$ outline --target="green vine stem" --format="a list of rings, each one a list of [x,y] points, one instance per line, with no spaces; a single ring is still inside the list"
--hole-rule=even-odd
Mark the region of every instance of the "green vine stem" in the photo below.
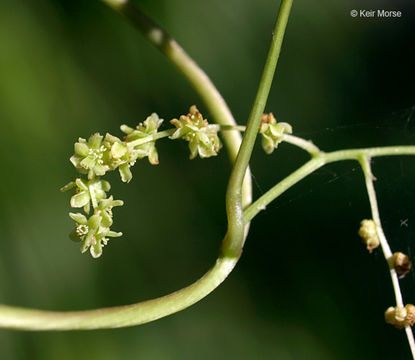
[[[259,129],[261,120],[268,97],[281,49],[282,44],[292,5],[292,0],[282,0],[281,3],[274,31],[272,35],[271,45],[268,53],[266,62],[251,112],[248,121],[247,126],[240,149],[229,180],[226,196],[226,204],[228,220],[228,235],[222,245],[222,253],[234,256],[240,256],[244,243],[243,231],[244,227],[243,214],[244,205],[242,199],[242,185],[245,172],[248,167],[254,145]]]
[[[128,18],[185,76],[203,99],[214,119],[224,132],[224,140],[229,152],[231,161],[235,161],[227,192],[227,209],[229,225],[228,232],[223,241],[220,255],[215,264],[204,276],[188,287],[162,297],[134,304],[93,310],[59,312],[47,311],[0,305],[0,326],[4,327],[31,330],[60,330],[113,328],[137,325],[152,321],[167,316],[190,306],[205,297],[224,281],[236,264],[240,256],[247,233],[247,226],[252,219],[272,201],[289,188],[319,168],[331,162],[346,160],[360,160],[379,156],[402,155],[415,155],[415,146],[399,146],[344,150],[325,153],[309,141],[290,135],[284,135],[282,140],[302,148],[310,154],[311,159],[301,167],[288,176],[251,204],[251,182],[248,165],[277,62],[292,3],[292,0],[282,0],[269,53],[257,95],[249,119],[242,143],[239,131],[245,130],[236,124],[225,102],[208,77],[172,38],[126,0],[101,0]],[[169,136],[171,129],[158,134],[156,139]]]
[[[247,164],[253,147],[244,155],[245,163],[239,160],[237,188],[237,201],[239,209],[238,215],[237,238],[234,231],[229,230],[222,244],[236,244],[241,247],[237,252],[227,251],[226,245],[222,247],[222,251],[214,266],[200,279],[191,285],[185,288],[166,296],[130,305],[93,310],[60,312],[47,311],[28,309],[4,305],[0,305],[0,326],[14,328],[33,330],[59,330],[113,328],[137,325],[158,319],[167,316],[190,306],[206,296],[222,283],[235,266],[240,256],[242,246],[247,234],[247,224],[242,222],[242,207],[247,206],[251,201],[251,181]],[[102,0],[125,16],[183,73],[199,94],[209,109],[214,119],[218,124],[235,126],[236,124],[226,104],[217,90],[207,76],[173,39],[168,36],[164,31],[126,0]],[[224,135],[225,144],[228,148],[231,160],[235,159],[240,147],[240,133],[232,131]],[[281,27],[281,22],[286,24],[289,15],[289,11],[279,11],[276,26],[276,31],[285,31],[285,26]],[[271,48],[274,49],[277,40],[278,51],[272,50],[271,55],[278,57],[283,34],[274,34]],[[269,88],[275,67],[274,70],[261,80],[266,81]],[[287,2],[291,4],[292,0],[283,0],[281,10]],[[228,241],[229,233],[233,236],[232,241]],[[251,129],[249,139],[254,140]],[[270,61],[268,56],[266,71]],[[280,18],[286,18],[283,22]],[[232,216],[227,217],[232,220]]]
[[[372,171],[371,172],[370,156],[363,155],[358,158],[365,178],[366,187],[369,199],[373,221],[376,223],[376,230],[384,256],[387,263],[393,255],[382,227],[375,190],[373,182],[374,178]],[[393,266],[389,266],[389,269],[393,287],[395,296],[396,304],[399,308],[403,308],[404,304],[400,288],[398,274]],[[412,358],[415,359],[415,342],[411,327],[407,325],[405,326],[405,330],[412,355]]]

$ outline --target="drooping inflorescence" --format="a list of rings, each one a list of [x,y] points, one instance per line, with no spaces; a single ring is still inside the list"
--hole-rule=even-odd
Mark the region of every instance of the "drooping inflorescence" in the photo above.
[[[75,227],[69,236],[74,242],[81,242],[81,253],[89,251],[94,258],[100,257],[102,253],[102,248],[107,244],[110,237],[120,237],[122,233],[111,230],[113,219],[112,207],[123,206],[123,201],[114,199],[108,193],[111,187],[109,182],[101,178],[108,172],[118,169],[122,182],[131,182],[132,176],[131,167],[140,159],[147,157],[151,165],[155,165],[159,163],[158,153],[155,145],[156,140],[168,136],[172,139],[180,138],[189,141],[190,156],[191,160],[198,155],[203,158],[217,155],[221,145],[218,135],[219,126],[208,124],[195,105],[190,107],[189,114],[170,121],[176,127],[159,133],[158,129],[163,121],[155,112],[134,128],[122,124],[121,131],[126,135],[121,139],[108,133],[104,137],[98,133],[91,135],[88,140],[80,137],[74,145],[74,155],[69,159],[79,173],[86,176],[86,178],[79,177],[65,186],[60,190],[65,191],[75,188],[75,192],[70,201],[71,207],[78,209],[82,208],[84,213],[72,212],[68,215],[75,221]]]
[[[107,172],[118,169],[122,181],[127,183],[131,181],[133,176],[131,170],[136,161],[147,157],[150,164],[155,165],[159,164],[159,158],[155,143],[159,139],[167,137],[173,140],[182,139],[188,142],[190,153],[190,159],[216,156],[222,145],[218,133],[221,127],[215,124],[209,124],[194,104],[189,110],[188,114],[169,120],[174,128],[158,132],[163,121],[155,112],[134,128],[124,125],[120,127],[125,136],[121,139],[108,133],[104,137],[98,133],[91,135],[88,139],[80,138],[74,145],[74,155],[69,159],[78,172],[86,177],[79,177],[65,186],[60,190],[65,191],[75,188],[75,194],[71,197],[70,204],[74,209],[83,209],[84,213],[71,211],[70,216],[75,222],[75,227],[69,236],[73,241],[81,243],[81,253],[89,250],[94,259],[101,256],[103,247],[107,244],[110,237],[119,237],[123,233],[110,230],[113,223],[112,207],[123,206],[123,201],[114,199],[108,193],[111,187],[110,183],[102,178]],[[277,123],[273,114],[263,114],[260,130],[264,150],[269,154],[283,141],[283,135],[292,132],[291,126],[286,123]]]

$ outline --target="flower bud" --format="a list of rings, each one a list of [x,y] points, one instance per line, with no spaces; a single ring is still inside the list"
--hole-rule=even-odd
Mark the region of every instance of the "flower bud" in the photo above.
[[[366,219],[361,222],[359,231],[358,232],[359,235],[363,240],[367,247],[367,249],[371,254],[373,250],[373,249],[377,248],[380,244],[378,235],[377,234],[376,223],[372,220],[366,220]]]
[[[411,269],[412,264],[407,255],[401,252],[397,252],[393,254],[393,256],[388,260],[391,268],[394,268],[399,275],[405,276]]]
[[[271,154],[278,146],[283,140],[283,136],[285,133],[292,134],[292,128],[290,124],[282,122],[278,124],[272,112],[268,114],[263,114],[259,131],[262,136],[262,146],[264,150],[267,154]]]
[[[415,306],[411,304],[408,304],[404,307],[389,307],[385,312],[385,321],[399,329],[409,326],[413,326],[415,322]]]

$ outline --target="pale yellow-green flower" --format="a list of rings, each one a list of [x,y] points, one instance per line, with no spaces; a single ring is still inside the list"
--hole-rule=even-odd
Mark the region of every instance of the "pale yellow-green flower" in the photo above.
[[[262,146],[264,150],[267,154],[271,154],[278,146],[283,140],[283,134],[292,134],[292,127],[287,123],[282,122],[278,124],[272,112],[268,114],[263,114],[259,132],[262,136]]]
[[[194,159],[198,155],[202,158],[207,158],[212,156],[216,156],[222,145],[217,134],[219,129],[218,125],[209,124],[207,120],[203,118],[202,114],[198,110],[194,104],[190,109],[188,115],[183,115],[178,119],[173,119],[169,122],[174,125],[177,129],[170,137],[172,139],[176,139],[181,138],[189,142],[190,155],[190,159]]]

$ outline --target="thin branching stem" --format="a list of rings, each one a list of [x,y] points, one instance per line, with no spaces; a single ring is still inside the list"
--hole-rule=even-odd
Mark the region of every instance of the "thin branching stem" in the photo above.
[[[247,226],[252,218],[286,190],[323,165],[334,161],[368,159],[375,156],[402,155],[415,155],[415,146],[402,146],[378,148],[343,150],[327,153],[321,151],[309,141],[289,135],[284,135],[283,140],[304,149],[311,155],[312,159],[272,188],[251,205],[251,182],[248,165],[274,74],[293,0],[282,0],[268,56],[256,98],[248,122],[242,143],[239,131],[244,131],[243,127],[237,126],[224,100],[209,78],[172,38],[162,29],[137,9],[127,0],[101,0],[127,18],[155,46],[179,69],[202,98],[213,118],[224,132],[224,141],[230,155],[231,161],[235,163],[228,186],[226,202],[229,227],[222,245],[221,253],[215,264],[204,276],[188,287],[162,297],[130,305],[91,310],[62,312],[47,311],[0,305],[0,326],[19,329],[36,330],[62,330],[111,328],[131,326],[146,323],[167,316],[190,306],[206,296],[222,283],[237,263],[247,234]],[[171,135],[172,129],[160,133],[155,137],[137,140],[136,146]],[[413,338],[408,335],[413,352]],[[402,299],[397,297],[397,304],[403,304]],[[407,333],[413,335],[410,330],[406,329]]]
[[[92,310],[64,312],[45,311],[0,305],[0,326],[4,327],[33,330],[62,330],[111,328],[138,325],[167,316],[190,306],[206,296],[222,283],[232,270],[240,257],[230,257],[223,253],[217,260],[214,265],[205,275],[190,286],[163,297],[126,306]],[[175,41],[162,29],[135,7],[128,0],[101,0],[122,14],[155,46],[181,71],[203,100],[216,122],[221,125],[235,126],[236,122],[224,100],[209,78]],[[231,161],[235,161],[241,142],[241,136],[238,132],[232,131],[224,134],[224,141],[229,153]],[[245,170],[241,193],[242,203],[245,207],[251,203],[251,177],[248,169]],[[243,239],[247,234],[248,226],[244,226]],[[160,136],[164,137],[170,135],[167,131]]]
[[[321,152],[319,148],[310,141],[296,136],[284,134],[282,137],[282,141],[289,143],[298,147],[306,151],[313,157],[317,157]]]
[[[415,155],[415,146],[391,146],[389,147],[380,147],[342,150],[326,153],[321,151],[301,167],[292,173],[265,193],[244,210],[244,214],[243,216],[244,222],[248,223],[261,211],[265,209],[267,205],[273,201],[284,192],[297,183],[324,165],[329,163],[347,160],[354,160],[358,161],[363,156],[375,157],[384,156]]]
[[[390,265],[389,260],[393,255],[386,237],[383,230],[381,222],[375,188],[373,182],[375,179],[371,170],[370,157],[366,155],[359,156],[359,161],[365,178],[365,182],[371,208],[372,218],[376,225],[376,230],[384,256],[386,261],[389,265],[389,269],[396,301],[396,305],[401,308],[403,308],[404,304],[400,288],[398,275],[394,267]],[[415,359],[415,343],[411,327],[405,325],[405,329],[413,359]]]

